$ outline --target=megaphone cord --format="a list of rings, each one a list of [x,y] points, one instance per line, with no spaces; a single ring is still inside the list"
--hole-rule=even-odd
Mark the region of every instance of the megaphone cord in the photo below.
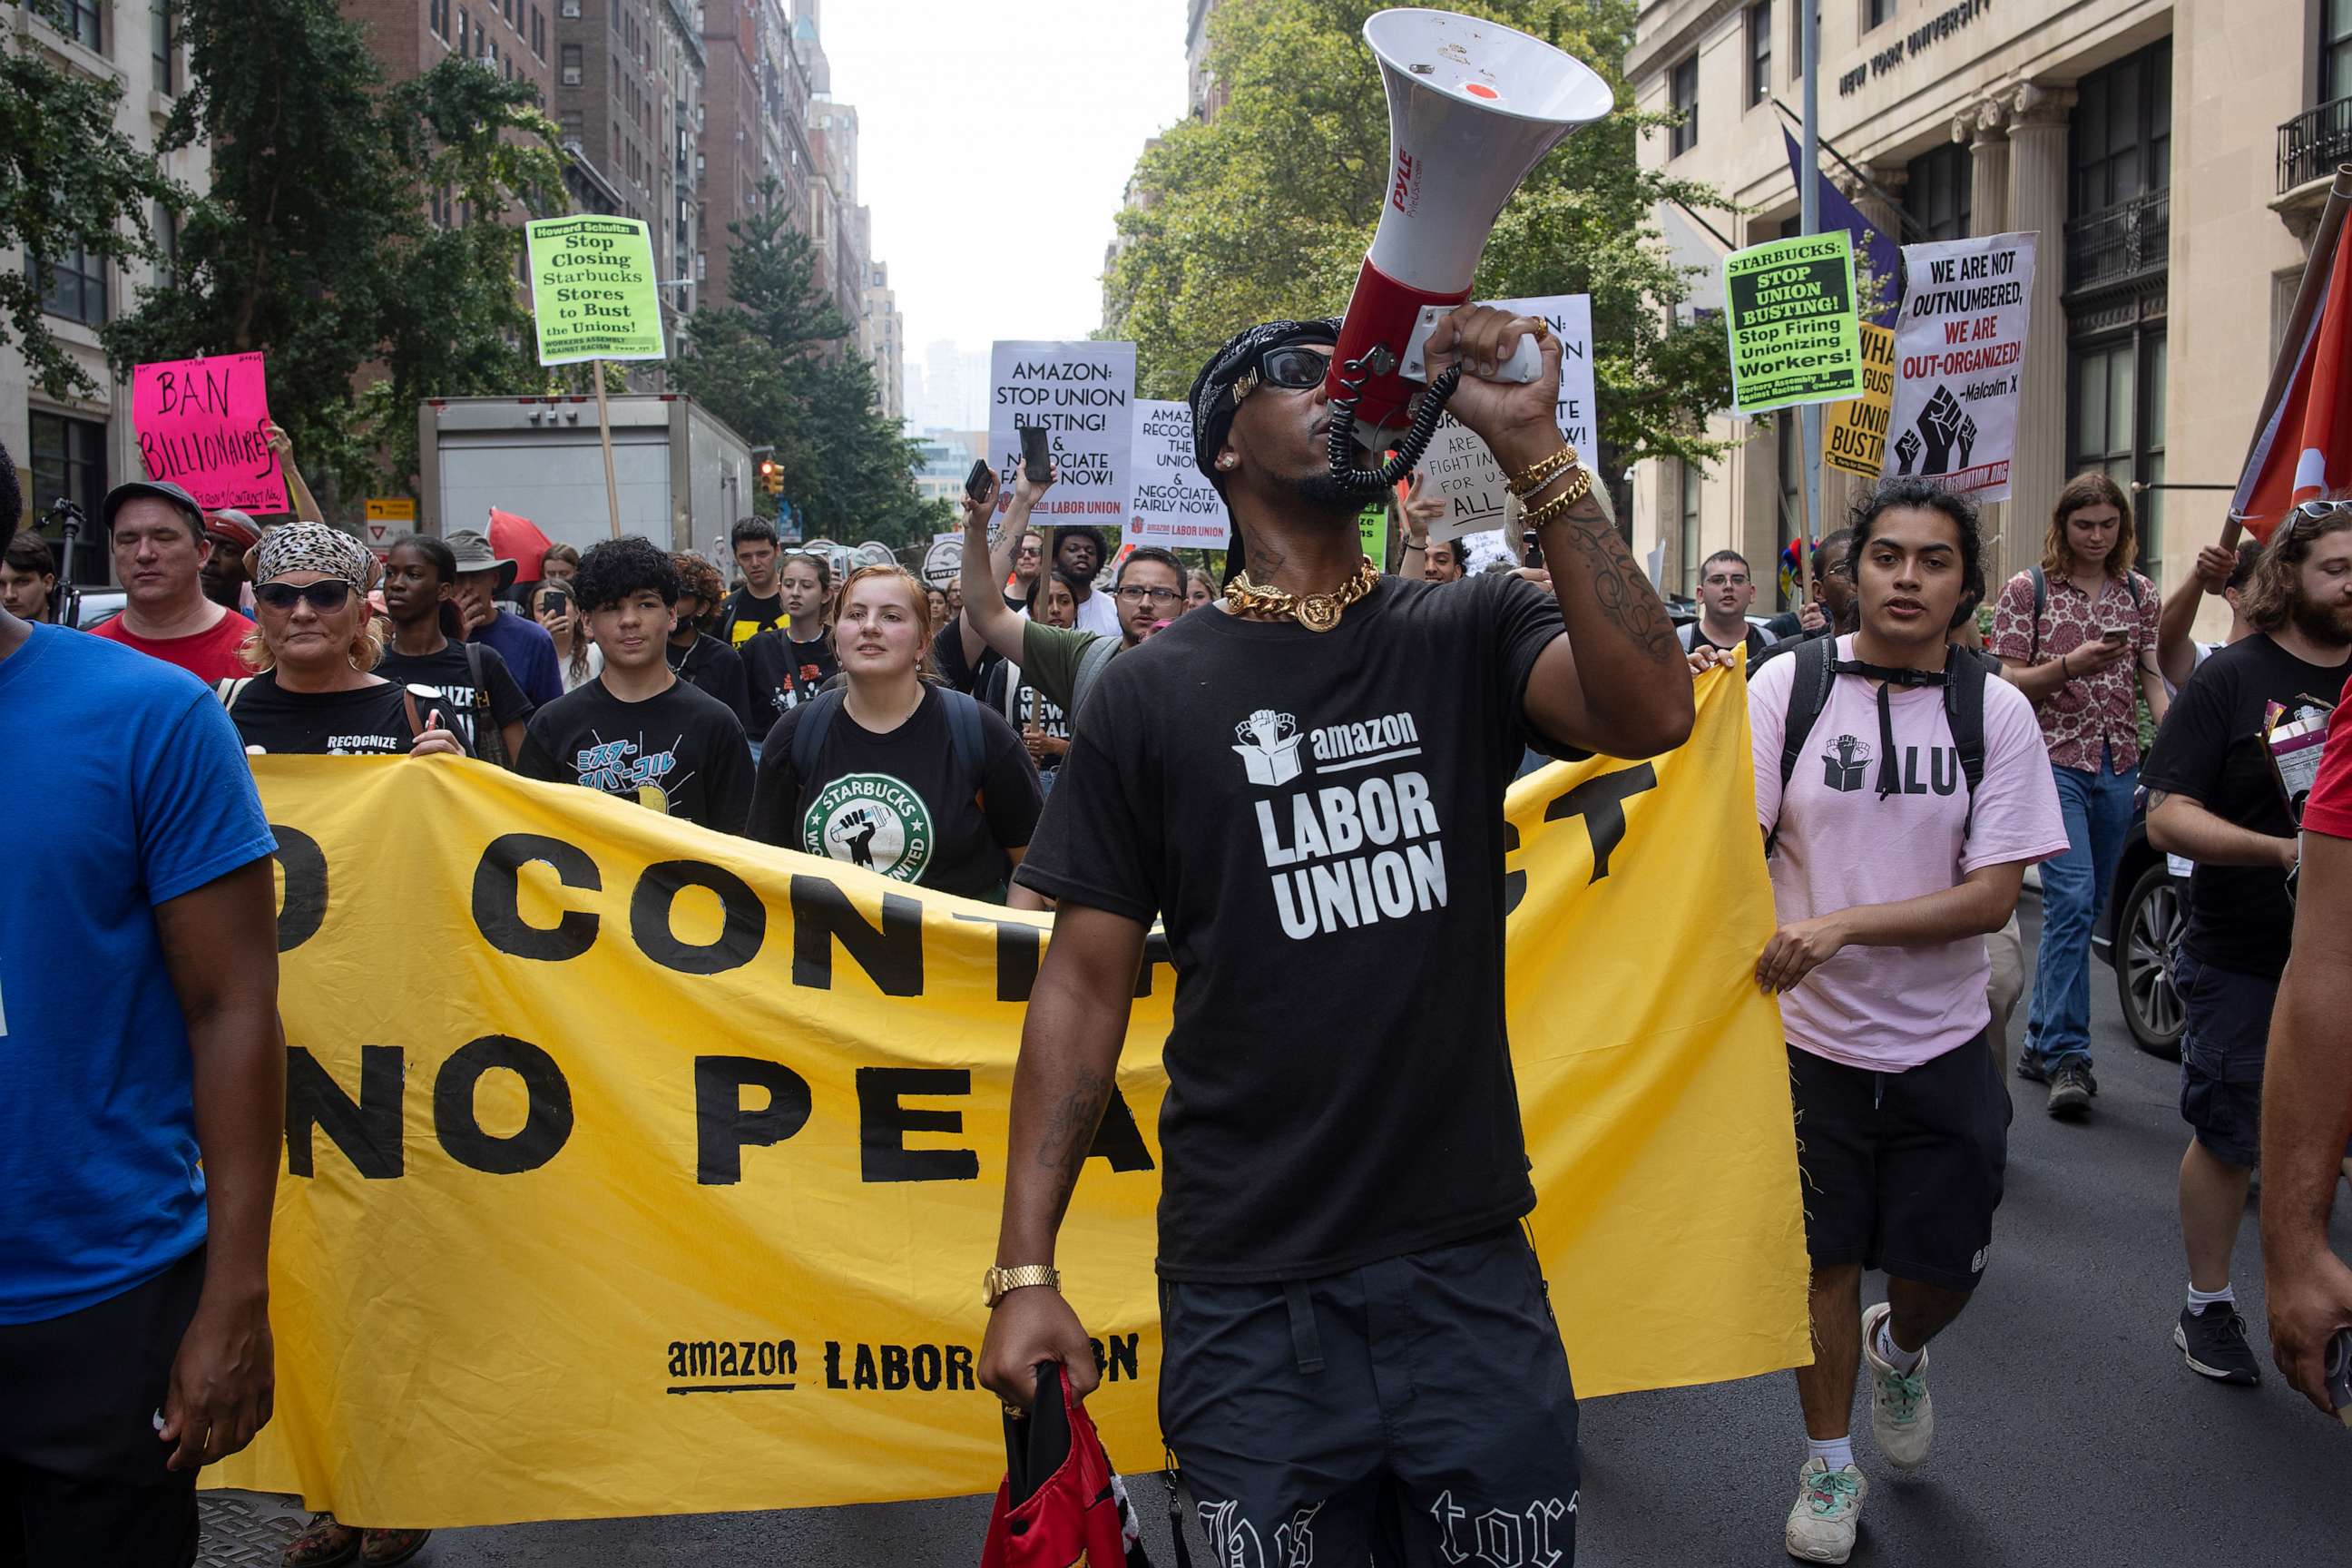
[[[1335,484],[1368,496],[1393,487],[1412,472],[1431,444],[1460,377],[1460,366],[1451,366],[1427,385],[1413,420],[1389,459],[1376,468],[1362,468],[1356,464],[1356,410],[1369,374],[1370,354],[1346,363],[1340,379],[1344,395],[1334,399],[1328,437],[1330,476]]]

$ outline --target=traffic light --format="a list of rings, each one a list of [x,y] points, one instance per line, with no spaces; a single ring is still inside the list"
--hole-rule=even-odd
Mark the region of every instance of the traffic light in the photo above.
[[[782,479],[780,465],[772,458],[762,458],[759,465],[759,480],[761,489],[770,496],[780,496],[782,492]]]

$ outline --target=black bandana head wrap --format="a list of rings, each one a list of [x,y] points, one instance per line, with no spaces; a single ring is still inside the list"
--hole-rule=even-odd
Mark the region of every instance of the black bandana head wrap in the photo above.
[[[1202,367],[1187,398],[1192,419],[1195,465],[1223,497],[1226,487],[1215,463],[1239,405],[1232,395],[1234,384],[1256,368],[1264,355],[1274,349],[1300,342],[1336,346],[1340,323],[1337,318],[1271,321],[1237,332]],[[1243,569],[1243,545],[1237,523],[1229,541],[1225,574],[1227,583]]]

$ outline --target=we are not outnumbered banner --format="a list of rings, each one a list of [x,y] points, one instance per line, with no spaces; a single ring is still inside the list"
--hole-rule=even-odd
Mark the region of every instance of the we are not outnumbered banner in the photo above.
[[[269,758],[255,764],[279,846],[289,1140],[271,1256],[278,1413],[253,1447],[209,1471],[210,1483],[296,1493],[352,1524],[418,1527],[837,1504],[986,1491],[1003,1468],[999,1405],[973,1381],[1002,1195],[1009,1089],[1024,1008],[1051,922],[709,832],[619,800],[452,760]],[[1755,1375],[1807,1360],[1806,1267],[1787,1073],[1776,1008],[1751,980],[1772,916],[1754,826],[1744,688],[1725,670],[1703,676],[1691,742],[1654,763],[1555,764],[1510,795],[1508,1020],[1540,1204],[1532,1222],[1580,1391],[1589,1395]],[[1157,1123],[1173,975],[1155,938],[1112,1103],[1061,1236],[1066,1291],[1101,1348],[1106,1381],[1088,1403],[1115,1461],[1155,1466]],[[1269,984],[1318,985],[1314,973],[1268,971]]]

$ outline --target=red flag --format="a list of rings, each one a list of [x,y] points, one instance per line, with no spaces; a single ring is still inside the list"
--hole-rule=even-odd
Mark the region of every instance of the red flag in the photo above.
[[[2344,243],[2343,208],[2347,181],[2341,175],[2318,230],[2263,412],[2231,507],[2231,517],[2263,543],[2295,505],[2323,496],[2352,493],[2352,247]]]
[[[531,520],[493,507],[488,510],[488,532],[495,555],[516,562],[518,567],[517,583],[531,583],[540,579],[541,559],[552,543]]]

